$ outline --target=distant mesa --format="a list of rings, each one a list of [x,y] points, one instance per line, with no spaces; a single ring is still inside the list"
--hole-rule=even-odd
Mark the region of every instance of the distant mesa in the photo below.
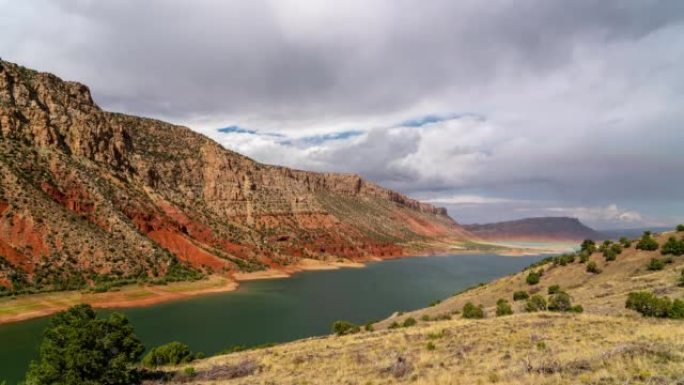
[[[539,242],[579,241],[585,239],[601,239],[603,236],[596,231],[580,222],[577,218],[567,217],[537,217],[517,220],[483,224],[464,225],[464,228],[481,239],[492,241],[541,241]]]

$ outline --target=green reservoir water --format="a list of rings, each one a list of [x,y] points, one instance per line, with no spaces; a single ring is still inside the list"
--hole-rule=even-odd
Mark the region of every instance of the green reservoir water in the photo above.
[[[362,269],[346,269],[300,273],[290,278],[247,282],[241,285],[239,291],[205,296],[147,307],[119,310],[127,315],[132,322],[139,337],[148,348],[172,341],[179,341],[189,344],[194,351],[200,351],[210,355],[234,345],[255,345],[270,342],[280,342],[329,333],[330,326],[335,320],[344,319],[359,323],[385,318],[394,312],[424,307],[436,299],[441,299],[469,286],[519,271],[543,256],[509,257],[479,254],[421,258],[409,258],[373,263]],[[13,385],[22,378],[31,359],[36,357],[38,346],[48,319],[43,318],[0,326],[0,378]],[[111,311],[100,311],[105,315]]]

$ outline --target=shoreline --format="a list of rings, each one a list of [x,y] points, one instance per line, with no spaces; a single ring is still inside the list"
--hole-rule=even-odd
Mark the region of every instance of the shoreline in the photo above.
[[[144,307],[211,294],[223,293],[236,291],[242,282],[257,280],[288,278],[299,272],[312,271],[335,270],[343,268],[364,268],[366,263],[349,261],[328,262],[310,259],[304,259],[295,265],[285,267],[281,269],[271,269],[249,273],[236,273],[231,277],[212,275],[206,279],[198,281],[175,282],[164,285],[129,285],[110,291],[102,293],[91,293],[76,291],[65,291],[24,295],[14,298],[8,297],[0,298],[0,325],[14,323],[49,316],[77,304],[84,303],[90,304],[94,309],[115,309]],[[381,258],[369,258],[363,262],[381,261]]]
[[[293,265],[246,273],[234,273],[231,277],[214,275],[199,281],[176,282],[165,285],[129,285],[102,293],[91,293],[76,291],[55,292],[0,298],[0,325],[30,320],[49,316],[77,304],[86,303],[97,309],[115,309],[144,307],[211,294],[223,293],[235,291],[239,288],[241,282],[259,280],[288,278],[297,273],[311,271],[336,270],[346,268],[363,268],[368,263],[402,258],[444,256],[464,254],[495,254],[506,257],[516,257],[555,252],[554,251],[529,248],[506,248],[499,244],[484,244],[502,248],[497,250],[481,249],[472,249],[451,246],[447,249],[433,250],[421,253],[417,252],[407,255],[367,258],[361,261],[344,260],[340,261],[325,261],[310,259],[302,259]]]

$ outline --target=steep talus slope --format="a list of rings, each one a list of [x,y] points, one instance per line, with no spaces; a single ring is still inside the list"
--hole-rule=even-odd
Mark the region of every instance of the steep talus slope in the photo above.
[[[103,111],[93,101],[86,85],[63,81],[53,75],[37,72],[0,60],[0,284],[17,288],[31,286],[64,288],[81,286],[94,280],[139,277],[163,277],[181,279],[194,276],[193,270],[227,274],[289,265],[303,258],[330,259],[342,258],[355,259],[398,256],[409,252],[403,244],[413,241],[457,241],[472,237],[440,209],[367,182],[355,175],[316,173],[265,165],[225,149],[213,141],[186,128],[154,120]]]
[[[563,217],[538,217],[536,218],[527,218],[519,220],[482,224],[465,225],[464,227],[472,233],[483,239],[495,241],[580,241],[584,239],[599,239],[602,237],[597,232],[583,224],[577,218]]]

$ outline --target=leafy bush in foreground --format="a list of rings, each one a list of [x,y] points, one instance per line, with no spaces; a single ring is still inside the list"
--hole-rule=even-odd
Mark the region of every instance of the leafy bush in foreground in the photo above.
[[[513,311],[508,301],[504,299],[499,299],[497,302],[496,312],[496,316],[502,316],[509,315],[513,314]]]
[[[603,255],[606,261],[613,261],[617,259],[617,255],[621,254],[623,250],[621,245],[617,244],[612,244],[603,251]]]
[[[568,312],[574,310],[572,305],[570,296],[564,292],[558,292],[550,297],[548,306],[548,310],[552,311],[561,312]]]
[[[577,313],[583,313],[584,309],[583,310],[583,306],[578,304],[579,305],[574,305],[571,310],[572,312]]]
[[[677,299],[673,301],[668,297],[658,297],[652,293],[641,291],[643,292],[633,292],[629,293],[626,303],[626,308],[634,310],[646,317],[668,318],[679,319],[684,319],[684,301]]]
[[[590,253],[586,252],[580,252],[579,255],[579,263],[584,263],[588,262],[588,261],[590,257]]]
[[[647,231],[642,235],[642,236],[638,243],[637,242],[636,248],[639,250],[649,251],[653,251],[657,250],[659,246],[656,240],[651,236],[651,232]]]
[[[525,309],[528,312],[535,312],[545,310],[547,309],[547,302],[545,298],[540,295],[534,295],[527,301]]]
[[[598,274],[602,272],[601,270],[594,261],[590,261],[587,265],[586,267],[586,271],[594,274]]]
[[[556,285],[549,286],[547,290],[549,295],[557,294],[557,293],[561,292],[560,286],[556,284]]]
[[[407,317],[409,318],[405,319],[402,325],[404,327],[408,327],[413,326],[417,324],[417,321],[413,318],[411,317]]]
[[[665,261],[661,259],[656,258],[652,258],[647,266],[647,270],[654,271],[663,270],[665,266]]]
[[[669,237],[667,241],[663,245],[661,249],[661,255],[668,255],[679,256],[684,255],[684,240],[678,240],[674,237]]]
[[[611,240],[606,240],[599,246],[598,251],[603,253],[604,252],[610,248],[613,243]]]
[[[525,291],[515,291],[513,295],[513,300],[516,301],[525,300],[529,298],[529,294]]]
[[[476,306],[472,303],[471,302],[467,302],[463,307],[462,312],[462,317],[468,319],[480,319],[484,318],[484,314],[481,304],[480,306]]]
[[[113,313],[107,319],[98,318],[91,306],[82,304],[75,306],[54,316],[45,330],[38,361],[32,362],[26,377],[26,385],[61,384],[97,384],[126,385],[139,383],[138,373],[133,367],[144,350],[142,343],[135,337],[133,328],[125,316],[119,313]]]
[[[178,342],[171,342],[164,345],[159,346],[152,349],[145,355],[142,361],[143,366],[151,368],[166,365],[174,365],[191,362],[197,357],[190,349],[188,345]]]
[[[539,283],[541,275],[538,272],[532,271],[530,272],[529,272],[526,278],[526,280],[527,284],[531,285],[535,285]]]
[[[582,243],[580,247],[582,252],[586,253],[591,254],[596,251],[596,242],[590,239],[585,239]]]
[[[332,328],[332,332],[339,336],[345,335],[352,334],[359,332],[360,330],[359,326],[355,324],[348,321],[342,320],[338,320],[333,323]]]
[[[577,256],[573,253],[567,253],[556,257],[554,260],[554,264],[557,265],[566,266],[566,265],[574,262]]]

